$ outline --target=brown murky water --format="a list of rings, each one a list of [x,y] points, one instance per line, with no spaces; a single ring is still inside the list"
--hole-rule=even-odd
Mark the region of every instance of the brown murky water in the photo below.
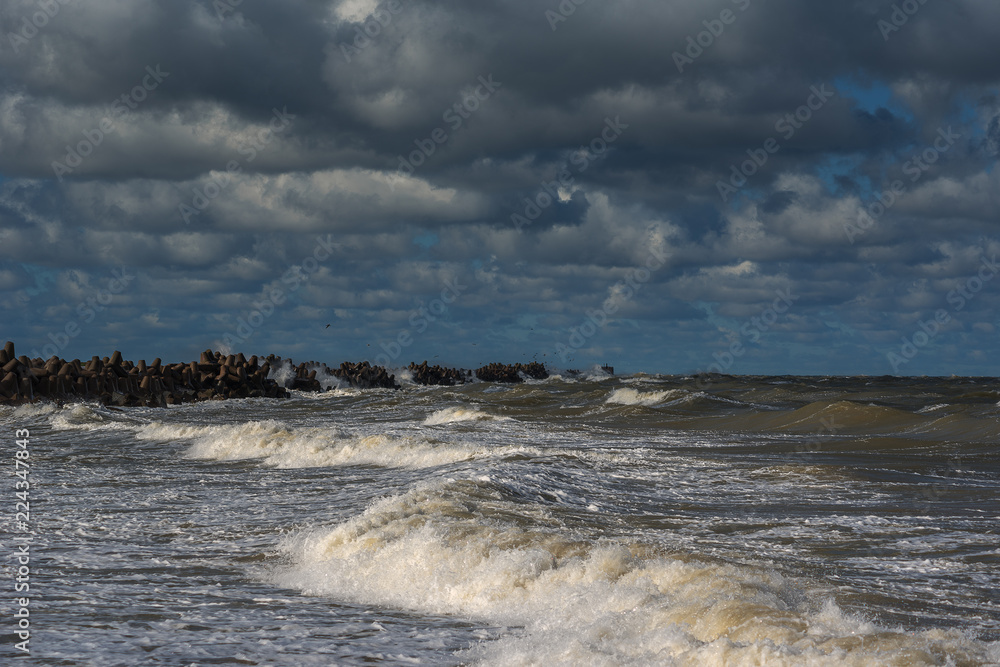
[[[1000,381],[979,379],[607,377],[599,374],[512,386],[406,387],[400,392],[340,390],[278,402],[251,400],[115,413],[96,406],[31,406],[0,412],[4,431],[32,429],[38,565],[35,658],[42,664],[455,664],[747,664],[1000,665]]]

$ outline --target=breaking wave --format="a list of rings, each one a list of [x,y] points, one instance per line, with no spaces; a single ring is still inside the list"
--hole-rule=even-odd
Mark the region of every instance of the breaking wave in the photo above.
[[[280,468],[297,468],[360,465],[407,468],[427,468],[467,460],[482,452],[473,447],[435,442],[417,437],[399,437],[379,434],[369,435],[350,434],[334,427],[292,428],[279,421],[265,420],[231,425],[190,425],[152,424],[141,428],[137,435],[138,439],[171,441],[188,440],[192,443],[186,454],[190,458],[223,461],[257,459],[265,466]]]
[[[641,543],[592,539],[543,525],[498,494],[490,481],[437,482],[379,501],[362,514],[342,524],[292,536],[281,545],[287,562],[266,575],[274,584],[360,604],[389,606],[434,614],[454,614],[525,629],[467,651],[467,657],[497,664],[841,665],[937,665],[942,653],[975,664],[997,648],[969,640],[957,632],[936,630],[915,634],[884,628],[842,610],[828,594],[811,591],[765,567],[742,566],[658,550]]]

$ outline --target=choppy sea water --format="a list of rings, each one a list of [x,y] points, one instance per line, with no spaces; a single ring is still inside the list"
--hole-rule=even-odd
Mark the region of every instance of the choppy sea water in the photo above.
[[[329,665],[338,664],[644,665],[1000,665],[1000,381],[967,379],[755,378],[608,377],[599,373],[512,386],[415,387],[394,391],[342,389],[279,401],[247,399],[153,409],[114,410],[94,405],[0,407],[4,457],[11,461],[15,428],[30,428],[32,522],[31,663],[54,665]],[[13,582],[13,466],[6,465],[3,579]],[[0,662],[16,656],[8,591]]]

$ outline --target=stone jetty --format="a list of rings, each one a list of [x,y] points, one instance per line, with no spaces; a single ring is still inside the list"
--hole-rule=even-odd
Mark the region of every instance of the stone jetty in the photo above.
[[[14,343],[8,341],[0,352],[0,404],[17,404],[45,399],[59,401],[96,400],[106,405],[158,407],[209,400],[240,398],[288,398],[290,390],[317,392],[345,384],[358,388],[401,389],[395,378],[382,366],[371,366],[366,360],[358,363],[345,362],[336,367],[313,361],[298,364],[274,355],[246,358],[243,353],[224,355],[219,351],[205,350],[197,362],[163,363],[158,357],[148,364],[144,358],[135,363],[124,359],[119,351],[103,358],[95,356],[85,363],[79,359],[67,360],[54,356],[46,360],[16,355]],[[493,363],[475,370],[448,368],[424,362],[420,364],[411,363],[408,368],[415,383],[425,385],[457,385],[478,380],[489,382],[520,383],[524,378],[545,379],[549,374],[542,363],[508,364]]]
[[[472,379],[472,370],[447,368],[438,365],[428,366],[426,359],[421,365],[411,363],[408,368],[415,383],[425,385],[439,385],[452,386],[458,384],[464,384]]]
[[[388,374],[384,367],[370,365],[367,361],[358,363],[344,362],[337,368],[331,368],[327,365],[316,362],[306,362],[293,367],[295,375],[289,388],[304,391],[313,391],[318,392],[326,389],[326,385],[320,380],[319,372],[325,377],[333,377],[348,383],[350,386],[363,389],[378,388],[401,389],[400,385],[395,382],[395,376]],[[281,357],[267,358],[274,362],[281,362]]]
[[[272,366],[265,360],[262,364],[256,356],[246,359],[243,354],[225,356],[206,350],[197,362],[165,364],[158,358],[149,363],[140,359],[137,364],[123,358],[118,350],[109,357],[93,357],[85,363],[78,359],[70,361],[53,356],[47,360],[16,355],[13,342],[7,342],[0,354],[0,402],[28,402],[41,399],[62,400],[96,399],[107,405],[122,406],[161,406],[215,399],[259,397],[280,398],[289,396],[287,390],[268,376]]]
[[[522,374],[533,379],[546,379],[549,375],[543,364],[536,362],[531,362],[527,364],[508,364],[492,363],[476,370],[476,377],[482,381],[512,383],[519,383],[523,381]]]
[[[550,376],[542,363],[532,362],[527,364],[509,364],[493,363],[474,370],[474,377],[484,382],[515,383],[520,383],[527,377],[541,380]],[[408,368],[415,383],[426,385],[453,385],[471,382],[473,378],[473,371],[464,369],[456,369],[439,366],[431,366],[425,361],[419,365],[412,363]]]
[[[165,364],[158,358],[149,363],[144,360],[133,363],[116,351],[109,357],[94,357],[85,363],[78,359],[70,361],[53,356],[47,360],[16,356],[14,342],[8,342],[0,352],[0,403],[21,403],[44,399],[62,401],[97,400],[106,405],[159,407],[167,405],[234,398],[288,398],[288,389],[319,391],[323,388],[316,378],[320,367],[328,375],[360,388],[385,387],[398,389],[395,379],[381,367],[371,367],[367,361],[355,364],[347,362],[334,369],[312,362],[295,366],[293,362],[271,355],[263,359],[253,356],[248,359],[242,354],[228,355],[206,349],[197,362]],[[285,364],[291,369],[291,384],[287,387],[271,373]]]

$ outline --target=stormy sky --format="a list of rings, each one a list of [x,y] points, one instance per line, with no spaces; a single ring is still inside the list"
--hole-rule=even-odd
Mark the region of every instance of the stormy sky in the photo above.
[[[191,360],[207,347],[325,361],[368,360],[395,367],[422,360],[472,368],[488,361],[544,361],[561,368],[611,363],[621,371],[804,374],[999,375],[1000,176],[995,168],[1000,142],[1000,4],[990,0],[847,0],[548,0],[3,0],[0,11],[0,338],[15,340],[20,354],[87,358],[120,349],[129,359]]]

